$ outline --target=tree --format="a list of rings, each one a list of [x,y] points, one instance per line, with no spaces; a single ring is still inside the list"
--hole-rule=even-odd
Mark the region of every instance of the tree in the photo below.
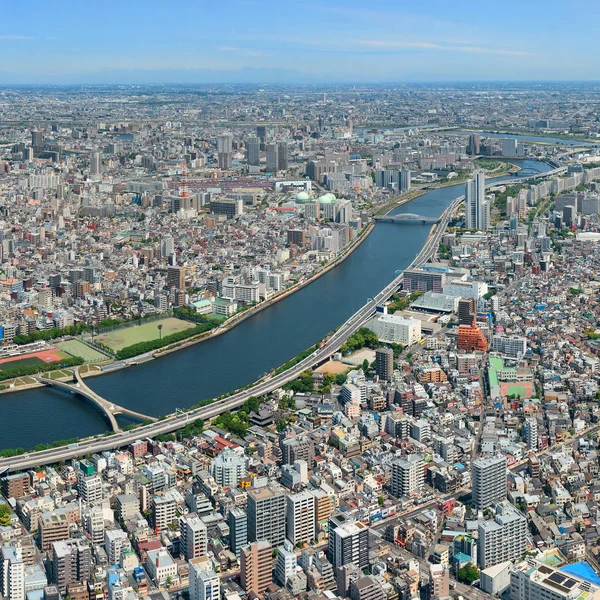
[[[10,507],[6,504],[0,504],[0,526],[10,526],[11,522],[11,511]]]
[[[457,575],[458,580],[464,583],[471,585],[479,578],[479,572],[478,568],[470,563],[462,567],[458,570]]]
[[[385,500],[384,496],[381,496],[381,494],[378,498],[378,505],[381,506],[384,504]]]

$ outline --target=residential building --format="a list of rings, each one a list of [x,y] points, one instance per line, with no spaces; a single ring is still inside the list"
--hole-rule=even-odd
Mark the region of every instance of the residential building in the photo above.
[[[274,546],[282,545],[285,538],[285,496],[282,492],[265,486],[264,488],[252,489],[248,491],[247,509],[248,521],[248,540],[254,542],[265,540]]]
[[[484,509],[501,500],[506,497],[507,489],[507,467],[506,458],[502,455],[481,457],[473,461],[472,466],[472,496],[474,506],[479,509]]]
[[[418,496],[421,492],[424,482],[424,467],[423,456],[420,454],[413,454],[392,462],[392,479],[391,486],[392,494],[398,497],[404,497]]]
[[[300,543],[311,543],[315,538],[315,500],[313,495],[308,491],[304,491],[298,493],[289,495],[286,499],[287,509],[287,517],[286,521],[287,539],[295,546]]]
[[[240,580],[241,586],[247,593],[260,594],[272,583],[272,546],[268,541],[262,540],[250,544],[241,550],[240,559]]]

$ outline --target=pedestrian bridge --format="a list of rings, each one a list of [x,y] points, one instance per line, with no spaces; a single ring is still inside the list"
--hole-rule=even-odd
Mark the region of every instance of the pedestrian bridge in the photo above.
[[[388,216],[383,216],[375,217],[375,220],[380,222],[395,223],[402,223],[409,222],[426,224],[429,223],[436,223],[439,221],[439,217],[431,217],[410,213],[399,213],[399,214]]]
[[[107,400],[95,392],[85,384],[82,378],[78,367],[72,369],[73,375],[73,382],[67,382],[50,379],[37,375],[36,380],[49,387],[54,387],[71,393],[83,397],[100,410],[108,420],[113,431],[117,432],[121,431],[115,415],[122,414],[141,421],[158,421],[155,417],[136,412],[116,404]]]

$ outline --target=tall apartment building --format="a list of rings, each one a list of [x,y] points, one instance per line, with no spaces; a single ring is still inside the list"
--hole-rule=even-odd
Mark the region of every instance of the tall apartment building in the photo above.
[[[349,521],[343,514],[339,514],[330,517],[329,522],[329,526],[328,557],[334,569],[349,564],[354,564],[360,569],[367,568],[369,564],[368,547],[368,530],[366,526],[360,522]]]
[[[116,514],[119,521],[123,523],[136,517],[140,511],[140,506],[138,498],[133,494],[121,494],[117,496],[117,503]]]
[[[495,519],[478,523],[478,542],[477,546],[478,564],[482,570],[506,561],[512,561],[521,557],[526,550],[526,537],[528,532],[527,521],[524,515],[509,503],[506,501],[495,505]]]
[[[476,313],[477,306],[475,298],[460,298],[458,304],[458,313],[459,325],[466,325],[470,326],[476,318],[477,312]]]
[[[14,546],[0,546],[0,594],[8,600],[25,600],[25,566],[20,549]]]
[[[181,266],[169,266],[167,270],[167,284],[169,288],[174,289],[185,290],[185,268]]]
[[[419,495],[422,489],[424,482],[424,467],[423,456],[419,454],[412,454],[405,458],[401,458],[392,462],[392,480],[391,484],[392,494],[398,497],[404,496],[409,497]]]
[[[90,538],[92,544],[102,544],[104,540],[105,527],[104,526],[104,514],[101,506],[92,506],[85,510],[83,518],[84,527]]]
[[[539,440],[538,439],[538,422],[536,417],[528,417],[525,421],[525,440],[530,449],[534,450],[534,451],[538,449]]]
[[[467,229],[479,229],[484,230],[490,228],[490,202],[486,199],[485,190],[485,174],[483,170],[478,169],[473,172],[473,179],[468,180],[465,186],[465,210],[466,216],[465,223]]]
[[[30,477],[28,473],[19,473],[17,474],[9,475],[2,479],[1,484],[2,494],[7,498],[19,498],[28,494],[31,488]]]
[[[473,460],[472,467],[472,497],[474,506],[479,509],[484,509],[501,500],[506,497],[507,491],[507,467],[506,458],[502,455],[483,457]]]
[[[248,540],[252,542],[265,540],[274,546],[281,546],[285,538],[285,497],[282,492],[266,487],[248,490],[247,510],[248,520]]]
[[[217,145],[218,167],[220,169],[230,169],[232,165],[232,150],[233,138],[231,134],[228,134],[217,137]]]
[[[189,560],[189,592],[190,600],[219,600],[220,596],[220,580],[218,575],[214,572],[211,562],[208,558],[196,558]]]
[[[282,434],[279,440],[282,457],[282,464],[287,464],[292,465],[299,460],[305,460],[309,469],[313,468],[315,452],[314,441],[306,437],[296,437],[294,438],[286,437],[286,434]]]
[[[325,521],[329,518],[333,510],[333,501],[331,496],[324,489],[316,489],[311,492],[314,498],[315,506],[315,522],[316,526],[320,522]]]
[[[247,545],[248,539],[248,522],[246,512],[240,508],[234,508],[229,511],[227,519],[229,530],[229,542],[230,550],[236,554],[239,557],[242,548]]]
[[[107,554],[109,565],[116,565],[121,564],[123,549],[129,547],[129,540],[126,532],[120,529],[115,529],[105,531],[104,540],[105,550]]]
[[[247,142],[247,161],[248,165],[253,166],[260,166],[260,138],[256,137],[250,137]]]
[[[288,162],[288,142],[278,142],[277,147],[277,166],[278,170],[287,170],[289,165]]]
[[[52,579],[63,595],[68,585],[75,583],[82,582],[90,578],[92,572],[90,547],[87,540],[79,538],[55,542],[52,545],[52,563],[51,567]]]
[[[241,586],[247,593],[260,594],[272,583],[272,545],[266,541],[262,540],[250,544],[242,549],[240,556],[240,578]]]
[[[305,491],[287,496],[286,501],[287,506],[286,535],[287,539],[294,545],[304,542],[309,543],[315,539],[315,497],[308,491]]]
[[[153,514],[154,526],[159,530],[163,530],[173,523],[177,521],[177,513],[176,509],[177,505],[176,500],[170,492],[165,493],[153,497]]]
[[[95,151],[90,154],[90,175],[99,175],[101,172],[101,161],[100,152]]]
[[[97,474],[86,476],[81,472],[79,472],[77,486],[79,494],[83,501],[87,503],[101,502],[103,497],[102,478]]]
[[[275,568],[275,579],[281,586],[285,587],[288,579],[294,575],[296,571],[297,561],[297,556],[292,543],[289,540],[285,540],[284,545],[278,549],[277,561]]]
[[[271,143],[266,145],[266,168],[267,172],[271,173],[275,173],[278,171],[279,163],[279,151],[278,144],[274,143]]]
[[[392,349],[387,347],[383,347],[376,350],[375,371],[379,378],[385,381],[389,381],[392,379],[394,367],[394,354]]]
[[[581,598],[588,600],[598,600],[600,596],[600,587],[594,583],[535,560],[529,558],[514,566],[510,576],[510,600],[575,600]]]
[[[66,514],[53,511],[48,511],[42,513],[39,519],[39,534],[40,548],[44,551],[48,550],[54,542],[66,540],[70,537],[70,525],[69,520]]]
[[[204,522],[197,515],[193,514],[183,515],[180,519],[180,533],[181,537],[180,544],[181,552],[187,560],[193,559],[206,556],[207,552],[208,538],[207,528]]]
[[[211,473],[217,484],[223,487],[237,487],[239,479],[243,477],[247,474],[247,461],[245,457],[238,454],[232,449],[226,448],[211,461]]]

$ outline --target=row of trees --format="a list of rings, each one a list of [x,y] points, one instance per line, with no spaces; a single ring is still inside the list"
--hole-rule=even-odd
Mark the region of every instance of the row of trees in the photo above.
[[[214,329],[219,325],[219,321],[215,319],[205,319],[203,322],[199,323],[194,327],[167,335],[161,338],[134,344],[121,349],[115,355],[118,360],[122,360],[130,358],[159,349],[174,343],[179,342]]]
[[[67,336],[75,336],[87,331],[91,331],[92,327],[86,323],[80,322],[75,325],[62,328],[55,327],[43,330],[36,330],[30,334],[16,335],[13,339],[14,343],[20,345],[28,344],[38,341],[46,341]],[[123,324],[129,320],[114,318],[107,318],[99,321],[96,327],[97,331],[107,328]],[[135,316],[130,320],[141,320],[141,316]]]

